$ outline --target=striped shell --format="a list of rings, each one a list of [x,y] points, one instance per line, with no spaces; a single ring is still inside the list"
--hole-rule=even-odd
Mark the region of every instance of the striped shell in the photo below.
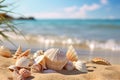
[[[79,60],[77,62],[73,62],[73,63],[75,67],[75,69],[76,69],[81,72],[87,72],[86,64]]]
[[[17,60],[15,64],[17,67],[21,67],[28,68],[30,63],[30,60],[26,57],[22,57],[18,59]]]
[[[29,70],[23,68],[19,70],[19,74],[23,76],[25,78],[29,77],[30,75],[31,77],[31,74]]]
[[[0,46],[0,55],[4,57],[8,57],[7,58],[12,56],[11,52],[8,48],[4,46]]]
[[[93,58],[91,61],[94,63],[104,65],[111,65],[110,62],[109,62],[106,60],[102,58],[96,57],[97,58]]]
[[[55,70],[59,70],[63,69],[63,68],[67,62],[68,61],[65,54],[60,51],[59,49],[55,48],[50,48],[52,49],[48,49],[47,52],[46,50],[44,54],[46,59],[46,64],[47,68]]]
[[[35,64],[41,64],[42,65],[45,70],[46,68],[47,70],[45,61],[45,57],[46,56],[42,55],[35,58]]]
[[[29,49],[19,55],[17,58],[18,59],[25,56],[26,58],[30,53],[31,49]]]
[[[42,72],[43,70],[43,66],[40,64],[33,64],[31,67],[31,72]]]
[[[20,45],[19,46],[16,52],[15,53],[14,57],[13,58],[15,59],[22,53],[22,49]]]
[[[68,61],[64,68],[69,71],[70,71],[74,69],[74,66],[72,62],[70,61]]]
[[[67,59],[73,62],[73,61],[77,61],[78,60],[78,56],[73,46],[71,45],[68,49],[68,50],[66,54]]]

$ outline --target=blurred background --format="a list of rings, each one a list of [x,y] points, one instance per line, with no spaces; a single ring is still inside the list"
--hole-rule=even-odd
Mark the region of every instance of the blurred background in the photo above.
[[[20,45],[22,46],[24,50],[28,48],[31,48],[33,52],[37,50],[41,49],[45,50],[52,47],[60,48],[64,51],[66,51],[68,47],[68,46],[73,45],[77,51],[81,59],[86,59],[88,60],[92,58],[97,56],[106,58],[113,63],[117,64],[119,63],[120,64],[119,60],[120,54],[120,1],[118,0],[66,0],[7,0],[2,4],[6,4],[10,6],[4,9],[9,10],[12,12],[4,14],[5,15],[11,19],[12,19],[12,23],[21,31],[23,35],[17,35],[12,32],[5,32],[5,34],[9,36],[9,38],[16,46]],[[2,36],[1,38],[3,41],[2,45],[5,45],[9,47],[13,50],[16,50],[16,47],[10,43],[6,40],[2,39]]]

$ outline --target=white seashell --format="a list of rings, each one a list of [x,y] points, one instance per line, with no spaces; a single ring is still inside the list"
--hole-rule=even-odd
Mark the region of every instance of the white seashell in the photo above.
[[[22,57],[18,59],[17,60],[15,64],[15,66],[20,67],[28,68],[30,63],[30,60],[26,57]]]
[[[79,70],[81,72],[87,72],[86,64],[79,60],[77,62],[73,62],[73,63],[75,67],[75,69]]]
[[[7,47],[3,46],[0,46],[0,55],[4,57],[11,57],[12,55],[10,51]]]
[[[19,46],[16,52],[15,51],[14,59],[15,59],[22,53],[22,49],[20,45]]]
[[[46,68],[47,70],[45,61],[45,57],[46,56],[42,55],[35,58],[35,64],[41,64],[42,65],[45,70]]]
[[[17,69],[18,68],[14,65],[10,65],[8,68],[9,70],[13,72],[13,71]]]
[[[48,70],[44,70],[43,73],[56,73],[56,71],[55,70],[47,69]]]
[[[68,48],[68,50],[66,54],[67,59],[73,62],[73,61],[77,61],[78,60],[78,56],[75,50],[72,45]]]
[[[69,71],[74,70],[74,66],[72,62],[70,61],[68,61],[64,68]]]
[[[39,56],[44,54],[43,50],[39,50],[35,52],[33,56],[33,58],[35,58]]]
[[[49,49],[46,51],[44,53],[46,60],[46,64],[49,69],[58,70],[64,69],[63,68],[67,62],[68,61],[65,54],[60,51],[60,50],[56,48],[52,48],[50,49]]]

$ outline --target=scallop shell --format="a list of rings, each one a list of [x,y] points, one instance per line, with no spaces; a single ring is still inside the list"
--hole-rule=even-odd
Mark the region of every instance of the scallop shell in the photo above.
[[[73,62],[73,61],[77,61],[78,60],[78,56],[73,46],[71,45],[68,49],[68,50],[66,54],[67,59]]]
[[[31,72],[42,72],[43,70],[43,66],[40,64],[33,64],[31,67]]]
[[[73,62],[73,63],[75,67],[75,69],[76,69],[81,72],[87,72],[86,64],[79,60],[77,62]]]
[[[20,45],[19,46],[16,52],[15,51],[14,59],[15,59],[22,53],[22,49]]]
[[[63,68],[67,62],[68,61],[65,54],[60,51],[60,50],[56,48],[52,48],[50,49],[49,49],[46,51],[44,53],[46,60],[46,64],[49,69],[58,70],[64,69]]]
[[[40,55],[42,56],[37,56],[39,57],[35,58],[35,64],[41,64],[45,70],[46,68],[47,70],[45,60],[45,56],[44,55]]]
[[[7,47],[3,46],[0,46],[0,55],[4,57],[8,57],[7,58],[12,56],[11,52],[10,51]]]
[[[18,59],[17,60],[15,64],[15,66],[20,67],[28,68],[30,63],[30,60],[26,57],[22,57]]]
[[[35,52],[33,56],[33,58],[35,58],[39,56],[44,54],[44,51],[43,50],[39,50]]]
[[[24,56],[26,56],[27,57],[30,53],[31,49],[29,49],[19,55],[17,58],[18,59]]]
[[[68,61],[64,68],[69,71],[74,70],[74,66],[72,62],[70,61]]]
[[[94,63],[104,65],[111,65],[110,62],[109,62],[106,60],[102,58],[96,57],[97,58],[93,58],[91,61]]]
[[[23,76],[25,78],[32,76],[31,75],[30,71],[24,68],[23,68],[19,70],[19,74]]]
[[[10,65],[8,68],[9,70],[13,72],[13,71],[17,69],[18,68],[14,65]]]

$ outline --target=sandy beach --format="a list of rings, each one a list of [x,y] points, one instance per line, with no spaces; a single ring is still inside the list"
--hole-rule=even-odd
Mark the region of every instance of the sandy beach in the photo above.
[[[120,80],[120,65],[113,65],[109,66],[101,65],[90,63],[88,63],[87,66],[88,72],[86,73],[82,73],[78,71],[74,70],[75,71],[65,71],[67,70],[58,71],[55,73],[31,73],[31,77],[27,78],[27,80]],[[15,64],[15,59],[11,58],[7,58],[0,56],[0,76],[1,80],[13,80],[13,72],[12,72],[9,70],[8,70],[7,66],[8,67],[13,64]]]

